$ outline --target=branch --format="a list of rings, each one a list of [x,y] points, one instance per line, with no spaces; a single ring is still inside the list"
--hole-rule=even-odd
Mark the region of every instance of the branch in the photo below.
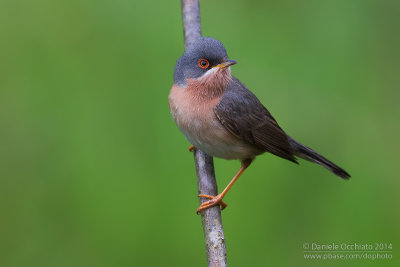
[[[208,267],[227,267],[226,256],[226,249],[221,217],[221,211],[219,206],[217,205],[201,212],[202,221],[206,247]],[[217,185],[215,176],[213,158],[202,151],[198,149],[194,149],[194,156],[196,171],[198,182],[198,190],[199,194],[212,195],[217,195],[218,193]],[[185,48],[196,39],[201,36],[200,9],[199,4],[199,0],[181,0],[182,6],[182,12],[185,44]],[[200,203],[208,200],[206,199],[200,199]]]
[[[182,13],[184,33],[185,47],[186,47],[197,38],[202,36],[201,29],[200,11],[199,0],[181,0],[182,6]]]
[[[226,260],[226,251],[225,240],[221,217],[221,211],[219,205],[207,209],[202,211],[201,212],[202,221],[206,247],[208,267],[218,266],[224,267],[227,265]],[[198,149],[194,149],[194,156],[197,176],[198,180],[198,190],[199,194],[213,195],[217,195],[218,193],[214,170],[213,158],[202,151]],[[201,203],[207,200],[200,200]]]

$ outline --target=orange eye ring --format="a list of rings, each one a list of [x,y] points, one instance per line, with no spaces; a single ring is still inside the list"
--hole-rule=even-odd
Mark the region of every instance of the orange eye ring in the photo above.
[[[205,59],[199,59],[198,64],[199,67],[203,69],[205,69],[209,67],[210,65],[209,61]]]

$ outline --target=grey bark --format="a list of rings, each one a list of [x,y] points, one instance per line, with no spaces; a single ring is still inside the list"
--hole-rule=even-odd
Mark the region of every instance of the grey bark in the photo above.
[[[225,239],[223,229],[221,215],[221,211],[219,206],[215,206],[205,210],[200,213],[201,215],[207,255],[207,262],[209,267],[223,267],[227,266],[226,251]],[[193,150],[198,184],[198,190],[199,194],[212,195],[216,196],[218,192],[214,169],[213,158],[197,148]],[[181,0],[182,6],[182,12],[185,44],[185,48],[196,39],[202,35],[201,30],[200,13],[199,0]],[[206,199],[200,198],[200,203],[208,200]]]

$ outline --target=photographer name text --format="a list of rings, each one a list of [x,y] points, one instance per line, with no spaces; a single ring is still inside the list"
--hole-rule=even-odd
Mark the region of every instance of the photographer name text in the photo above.
[[[349,243],[345,242],[335,243],[336,242],[328,243],[323,244],[325,243],[309,242],[311,243],[304,243],[303,246],[303,250],[314,251],[366,251],[364,252],[373,251],[392,251],[392,243],[385,243],[381,242],[381,243],[376,242],[372,243],[353,243],[349,242]]]

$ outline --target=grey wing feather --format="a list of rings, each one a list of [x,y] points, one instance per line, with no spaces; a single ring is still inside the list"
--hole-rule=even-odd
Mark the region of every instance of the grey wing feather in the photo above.
[[[285,132],[280,127],[267,109],[262,104],[253,93],[249,90],[236,78],[232,76],[232,81],[223,95],[219,104],[215,107],[214,112],[216,116],[225,128],[234,135],[249,143],[278,156],[297,163],[287,136]]]

